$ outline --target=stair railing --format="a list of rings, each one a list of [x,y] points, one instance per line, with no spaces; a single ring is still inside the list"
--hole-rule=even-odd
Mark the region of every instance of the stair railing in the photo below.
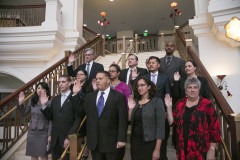
[[[0,102],[0,116],[1,114],[0,123],[2,127],[1,134],[4,137],[0,143],[2,143],[2,147],[0,150],[0,158],[24,135],[28,129],[28,124],[30,120],[30,114],[22,119],[20,113],[17,109],[18,100],[18,96],[21,91],[25,92],[26,97],[24,100],[24,105],[26,102],[32,95],[35,90],[36,85],[40,82],[46,82],[49,86],[52,96],[56,96],[60,92],[58,88],[58,80],[60,75],[68,74],[66,68],[68,61],[68,57],[66,56],[65,57],[30,81],[26,84],[10,95],[1,101]],[[75,61],[73,65],[74,69],[85,62],[85,58],[83,53],[86,48],[90,48],[94,49],[97,56],[103,55],[103,40],[101,36],[97,36],[91,41],[85,44],[78,49],[73,52],[75,55]],[[66,55],[69,54],[67,51]]]
[[[220,91],[206,69],[197,55],[192,49],[191,46],[187,46],[186,43],[185,38],[182,32],[178,29],[176,29],[175,38],[177,46],[177,48],[182,59],[187,60],[191,59],[195,61],[199,69],[198,73],[207,79],[211,90],[212,95],[211,102],[212,102],[217,113],[220,121],[222,145],[218,145],[218,149],[216,153],[218,157],[222,160],[223,159],[240,159],[239,154],[239,146],[240,142],[239,127],[238,129],[235,127],[239,126],[240,128],[240,122],[236,120],[234,116],[233,111]]]

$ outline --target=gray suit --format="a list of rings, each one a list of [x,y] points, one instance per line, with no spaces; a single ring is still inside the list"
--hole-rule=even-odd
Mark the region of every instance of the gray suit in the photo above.
[[[26,107],[24,107],[23,103],[22,105],[18,105],[18,109],[19,109],[22,116],[26,116],[30,111],[31,113],[31,119],[29,124],[29,128],[27,138],[26,155],[31,156],[46,156],[47,154],[47,149],[46,151],[48,135],[49,136],[51,136],[52,126],[52,121],[48,121],[48,119],[43,115],[41,111],[41,107],[42,107],[40,102],[39,100],[35,106],[32,106],[31,104],[31,99]],[[50,99],[47,103],[47,105],[50,105],[51,104],[51,100]]]
[[[167,74],[169,78],[169,83],[172,84],[174,83],[174,77],[173,77],[175,72],[178,71],[181,76],[182,77],[186,77],[185,66],[185,61],[177,57],[173,56],[169,66],[167,68],[166,63],[166,56],[160,59],[160,66],[159,71]]]
[[[165,111],[163,103],[161,99],[156,97],[155,97],[151,99],[151,101],[146,104],[143,105],[142,110],[142,119],[143,129],[144,141],[146,142],[158,139],[164,139],[165,131]],[[133,119],[136,111],[140,106],[136,101],[136,107],[133,109],[131,117],[131,126],[135,126],[133,124]]]

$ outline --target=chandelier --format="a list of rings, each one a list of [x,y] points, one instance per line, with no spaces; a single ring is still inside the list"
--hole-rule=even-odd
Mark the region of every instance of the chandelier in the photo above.
[[[178,4],[176,3],[178,2],[172,2],[171,5],[172,9],[170,14],[170,18],[173,20],[174,26],[176,26],[178,18],[182,13],[181,11],[180,11],[176,8]]]

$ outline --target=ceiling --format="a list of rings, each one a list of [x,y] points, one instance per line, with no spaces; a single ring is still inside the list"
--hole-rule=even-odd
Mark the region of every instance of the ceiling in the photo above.
[[[173,30],[174,25],[172,19],[169,18],[172,9],[170,5],[174,0],[116,0],[112,1],[106,0],[84,0],[84,18],[83,23],[87,24],[87,27],[94,31],[98,33],[102,33],[102,29],[99,28],[97,21],[101,19],[100,13],[104,11],[107,13],[106,17],[110,23],[105,29],[105,34],[109,34],[110,36],[115,37],[117,31],[126,31],[131,30],[135,33],[139,34],[143,34],[146,29],[149,34],[156,34],[160,31]],[[194,0],[175,0],[178,4],[177,8],[182,12],[178,19],[177,25],[180,25],[184,23],[195,15],[194,10]],[[19,5],[25,5],[42,4],[46,2],[43,0],[0,0],[0,4]]]
[[[98,20],[101,20],[101,16],[100,14],[103,10],[107,13],[106,17],[110,23],[105,29],[105,34],[108,34],[113,37],[115,36],[117,31],[133,30],[133,32],[139,34],[143,34],[146,29],[149,34],[157,34],[159,30],[173,30],[174,27],[172,19],[169,18],[172,9],[170,5],[174,0],[115,0],[112,2],[108,0],[84,0],[84,23],[87,24],[87,27],[98,33],[102,33],[102,29],[99,28]],[[177,8],[182,12],[178,19],[177,25],[181,25],[194,16],[194,0],[175,0],[178,4]]]

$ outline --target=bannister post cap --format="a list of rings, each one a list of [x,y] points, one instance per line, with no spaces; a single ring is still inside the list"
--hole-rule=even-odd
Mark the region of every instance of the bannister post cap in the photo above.
[[[72,139],[77,139],[79,134],[75,133],[72,134],[67,137],[71,140]]]
[[[240,113],[233,113],[229,115],[232,117],[233,117],[235,122],[240,122]]]

